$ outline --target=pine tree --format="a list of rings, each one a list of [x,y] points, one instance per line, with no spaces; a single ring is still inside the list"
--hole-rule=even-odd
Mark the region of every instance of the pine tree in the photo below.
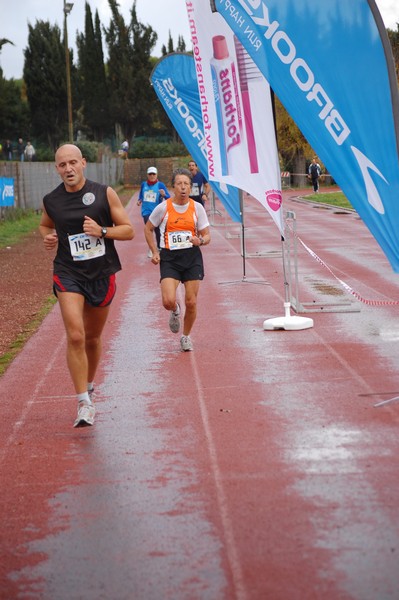
[[[174,47],[173,38],[172,38],[170,30],[169,30],[168,47],[168,53],[173,53],[174,51]]]
[[[396,72],[397,79],[399,84],[399,23],[397,23],[397,29],[395,30],[388,29],[387,32],[390,41]]]
[[[23,82],[12,79],[8,81],[4,78],[2,70],[0,66],[0,132],[7,138],[12,139],[16,139],[22,135],[29,133],[29,113],[27,103],[22,97]],[[14,45],[10,40],[3,38],[0,41],[0,54],[3,45],[7,43]],[[0,159],[2,159],[1,152]]]
[[[61,38],[59,26],[51,26],[49,22],[37,21],[35,26],[29,25],[28,45],[24,52],[25,56],[24,70],[23,72],[27,90],[27,95],[32,121],[32,136],[47,142],[51,149],[55,149],[66,136],[68,119],[67,108],[65,53]]]
[[[105,135],[110,129],[107,85],[106,80],[102,42],[101,27],[98,10],[95,14],[95,24],[94,28],[90,6],[86,1],[85,10],[85,33],[77,36],[79,68],[79,78],[82,90],[82,100],[81,112],[83,116],[83,122],[82,127],[88,128],[90,137],[97,141],[102,141]]]
[[[14,79],[8,80],[4,79],[2,71],[0,67],[0,131],[4,137],[15,141],[21,136],[25,138],[30,135],[30,117],[27,102],[23,98],[22,89],[23,91],[23,84],[22,80],[15,81]],[[0,160],[3,158],[0,152]],[[0,138],[0,143],[3,141]]]
[[[186,45],[183,36],[179,35],[178,40],[177,48],[176,51],[181,52],[186,52]]]
[[[151,88],[149,78],[152,69],[151,60],[151,52],[157,42],[157,35],[150,26],[145,26],[138,21],[135,1],[131,10],[131,20],[130,25],[126,25],[122,16],[119,11],[116,0],[109,0],[113,20],[105,31],[109,57],[108,66],[108,84],[110,92],[110,111],[116,127],[120,126],[123,136],[130,140],[136,135],[145,133],[150,128],[151,120],[151,107],[156,95]]]

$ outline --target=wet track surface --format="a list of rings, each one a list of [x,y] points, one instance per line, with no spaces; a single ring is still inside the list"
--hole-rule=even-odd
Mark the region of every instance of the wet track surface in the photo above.
[[[315,327],[302,331],[263,331],[263,320],[283,315],[284,290],[280,235],[261,205],[250,199],[245,200],[246,261],[241,260],[239,226],[220,215],[213,216],[212,244],[204,249],[206,275],[200,291],[198,319],[192,334],[194,353],[180,353],[178,336],[169,332],[167,312],[161,307],[157,268],[148,261],[138,210],[134,203],[129,207],[137,232],[135,241],[118,245],[123,266],[104,339],[104,351],[96,389],[97,418],[93,428],[74,430],[75,400],[65,363],[65,339],[57,305],[0,381],[1,413],[0,425],[1,521],[0,599],[224,600],[399,599],[399,402],[374,405],[399,396],[398,307],[387,302],[399,299],[398,277],[356,214],[300,203],[286,191],[285,209],[296,213],[298,236],[333,270],[333,275],[299,245],[298,272],[300,302],[316,311],[309,313]],[[364,299],[380,301],[380,307],[359,301],[344,291],[336,278],[340,278]]]

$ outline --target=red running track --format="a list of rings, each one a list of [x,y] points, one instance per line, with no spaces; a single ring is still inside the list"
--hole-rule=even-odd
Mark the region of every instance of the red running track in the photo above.
[[[168,314],[161,307],[157,268],[148,261],[138,209],[133,202],[129,207],[138,232],[135,241],[118,245],[124,269],[118,276],[118,290],[104,338],[104,354],[97,380],[97,418],[93,428],[74,430],[75,400],[65,363],[65,339],[57,306],[1,379],[0,458],[1,479],[0,572],[0,599],[103,600],[222,600],[397,599],[399,595],[399,480],[399,402],[379,403],[399,396],[398,306],[383,303],[399,299],[397,276],[356,214],[299,202],[286,190],[284,209],[295,212],[298,235],[341,279],[364,298],[383,302],[379,307],[361,303],[346,294],[335,277],[300,246],[298,250],[299,301],[312,308],[313,328],[301,331],[263,331],[264,319],[283,315],[284,284],[280,237],[274,223],[257,202],[245,199],[245,261],[241,258],[239,226],[218,213],[213,220],[211,246],[204,248],[206,275],[200,291],[199,316],[193,333],[194,353],[179,352],[179,337],[168,332]]]

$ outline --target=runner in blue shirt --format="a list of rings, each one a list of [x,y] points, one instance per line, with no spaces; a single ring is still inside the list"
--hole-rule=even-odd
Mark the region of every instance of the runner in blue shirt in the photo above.
[[[137,206],[141,206],[141,212],[145,225],[147,222],[150,215],[156,206],[157,206],[164,200],[170,198],[170,195],[164,183],[157,179],[158,172],[156,167],[151,166],[147,170],[147,180],[142,182],[137,202]],[[158,227],[155,231],[158,248],[160,247],[160,233]],[[153,255],[149,253],[149,259]]]
[[[198,170],[198,166],[194,160],[190,160],[188,164],[188,168],[191,174],[192,178],[192,188],[190,196],[192,198],[203,206],[205,206],[205,202],[211,189],[209,184],[204,175]]]

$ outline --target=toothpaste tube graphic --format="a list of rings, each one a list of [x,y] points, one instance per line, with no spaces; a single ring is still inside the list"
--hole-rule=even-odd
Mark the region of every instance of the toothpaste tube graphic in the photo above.
[[[252,116],[251,99],[250,93],[257,81],[262,82],[263,76],[253,61],[236,36],[234,36],[234,42],[236,53],[243,110],[243,118],[245,125],[249,161],[251,173],[258,173],[259,170],[255,134]]]
[[[230,58],[226,38],[222,34],[212,37],[213,51],[213,58],[211,59],[212,81],[217,115],[221,162],[222,176],[231,175],[242,162],[242,121],[237,74],[234,61]]]

